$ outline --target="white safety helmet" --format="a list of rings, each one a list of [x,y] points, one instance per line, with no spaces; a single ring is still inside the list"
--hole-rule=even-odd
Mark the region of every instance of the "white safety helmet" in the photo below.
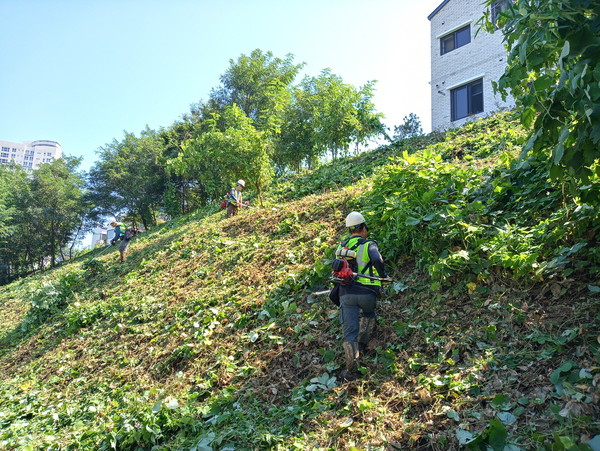
[[[358,212],[354,211],[350,213],[349,213],[346,218],[346,227],[350,228],[361,224],[365,223],[365,220],[362,214]]]
[[[245,187],[245,181],[241,179],[237,181],[237,184],[243,186],[241,187]]]

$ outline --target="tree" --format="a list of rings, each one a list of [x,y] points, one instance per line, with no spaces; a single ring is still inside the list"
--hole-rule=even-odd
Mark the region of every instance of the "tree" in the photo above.
[[[263,204],[262,193],[272,178],[272,166],[268,152],[268,145],[264,132],[259,131],[253,126],[252,121],[236,104],[225,108],[222,119],[216,112],[211,122],[210,130],[202,134],[197,138],[184,144],[182,153],[171,164],[181,173],[188,173],[199,168],[205,168],[205,177],[204,181],[216,198],[222,195],[223,188],[235,180],[242,178],[255,188],[261,205]],[[219,124],[224,124],[224,129],[219,128]]]
[[[355,131],[355,140],[357,153],[360,145],[364,145],[372,139],[380,135],[385,135],[385,127],[381,120],[385,116],[381,113],[377,113],[373,101],[375,81],[369,81],[357,91],[358,96],[356,105],[357,111],[358,125]]]
[[[365,86],[358,88],[343,82],[342,78],[332,73],[328,68],[317,77],[305,77],[294,91],[292,103],[286,111],[285,122],[274,159],[279,163],[286,161],[290,166],[298,168],[302,161],[310,165],[329,153],[332,159],[347,153],[351,143],[363,144],[372,137],[383,132],[384,128],[380,120],[382,115],[376,112],[372,102],[374,82],[369,82]]]
[[[317,164],[323,151],[322,147],[318,145],[317,132],[314,125],[314,119],[315,113],[313,103],[314,95],[299,87],[295,87],[293,93],[293,100],[286,109],[283,118],[284,125],[276,139],[273,159],[280,171],[288,168],[298,172],[304,164],[310,168]]]
[[[423,132],[421,122],[418,116],[414,113],[411,113],[403,118],[403,124],[394,127],[394,133],[393,140],[397,141],[398,140],[415,137],[423,135]]]
[[[494,24],[488,14],[484,21],[487,31],[494,32],[499,27],[504,33],[504,41],[509,51],[507,68],[495,87],[505,97],[510,93],[515,98],[521,113],[521,121],[527,127],[532,127],[529,140],[523,152],[544,152],[548,157],[552,176],[568,175],[585,182],[593,176],[600,176],[600,51],[600,0],[520,0],[515,4],[509,3],[509,7],[501,13]],[[487,0],[486,4],[491,5],[493,1]]]
[[[29,222],[35,224],[35,228],[31,231],[40,238],[42,252],[41,257],[50,257],[50,267],[56,266],[58,252],[64,258],[62,251],[63,247],[77,238],[78,231],[83,227],[84,219],[89,207],[84,201],[84,178],[75,171],[81,162],[81,158],[65,157],[42,165],[34,172],[30,183],[31,187],[31,203],[28,208],[30,215]]]
[[[260,49],[255,49],[249,56],[242,54],[237,61],[230,60],[230,66],[220,78],[222,85],[211,92],[211,104],[220,106],[217,110],[222,112],[225,107],[235,104],[250,118],[259,130],[277,133],[281,124],[280,118],[289,100],[289,93],[288,88],[292,83],[304,64],[293,64],[294,56],[290,54],[286,55],[285,59],[277,58],[270,52],[263,53]]]
[[[19,204],[18,199],[22,197],[21,192],[29,190],[27,174],[20,166],[10,166],[0,165],[0,284],[4,284],[9,282],[20,274],[22,267],[26,266],[23,255],[15,242],[16,232],[18,229],[18,219],[25,212],[18,207],[26,208],[27,202]]]
[[[100,149],[100,159],[90,171],[88,179],[88,185],[94,200],[103,213],[115,215],[124,213],[140,220],[146,228],[156,224],[156,212],[160,205],[165,188],[167,175],[159,163],[160,158],[163,152],[164,145],[157,133],[147,127],[138,138],[134,134],[125,132],[125,138],[120,142],[116,140]]]
[[[84,183],[83,175],[76,172],[81,159],[68,156],[42,165],[30,174],[17,167],[1,168],[0,173],[0,201],[3,205],[1,217],[6,221],[0,235],[0,282],[5,283],[24,274],[27,270],[32,271],[45,268],[49,258],[50,267],[57,265],[59,253],[64,260],[63,249],[70,244],[71,248],[78,237],[78,232],[84,230],[90,206],[85,200]]]
[[[205,104],[200,103],[193,106],[191,114],[185,115],[166,130],[162,130],[159,134],[164,149],[158,163],[164,167],[168,177],[162,204],[163,211],[172,217],[190,212],[206,202],[209,197],[206,187],[202,180],[201,175],[203,171],[187,171],[182,168],[177,168],[174,164],[182,151],[182,144],[199,136],[206,128],[204,121],[205,117],[210,117],[209,111],[203,111]]]

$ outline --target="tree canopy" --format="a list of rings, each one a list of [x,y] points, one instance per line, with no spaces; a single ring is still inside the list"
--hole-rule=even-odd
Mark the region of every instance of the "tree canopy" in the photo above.
[[[487,30],[493,32],[500,28],[504,33],[504,40],[509,52],[507,69],[495,87],[505,96],[511,93],[521,111],[521,119],[524,125],[533,129],[524,152],[546,152],[551,167],[551,173],[555,176],[566,175],[585,182],[591,177],[600,175],[600,44],[600,0],[519,0],[501,13],[494,23],[489,16],[485,22]],[[487,5],[491,5],[493,0],[487,0]]]
[[[90,171],[89,178],[89,186],[96,204],[100,207],[103,213],[115,216],[124,213],[132,215],[140,221],[146,228],[156,224],[156,212],[160,204],[165,187],[165,178],[164,171],[159,164],[159,158],[162,154],[164,147],[155,131],[146,128],[139,137],[126,132],[123,141],[116,140],[100,149],[100,159]]]
[[[2,224],[0,235],[0,282],[4,283],[28,272],[56,265],[59,257],[65,258],[65,247],[74,243],[85,229],[87,215],[92,208],[85,197],[84,178],[77,171],[81,159],[70,157],[66,157],[42,165],[30,175],[21,168],[16,166],[0,167],[0,220]]]

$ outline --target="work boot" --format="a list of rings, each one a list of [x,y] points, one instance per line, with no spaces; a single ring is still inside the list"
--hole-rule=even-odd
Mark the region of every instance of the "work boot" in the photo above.
[[[359,351],[357,342],[344,342],[343,346],[345,357],[345,368],[339,374],[340,378],[348,381],[357,379],[360,376],[358,372],[358,365]]]
[[[371,338],[373,338],[376,325],[376,317],[360,317],[358,340],[357,338],[359,349],[361,351],[365,351],[369,342]]]

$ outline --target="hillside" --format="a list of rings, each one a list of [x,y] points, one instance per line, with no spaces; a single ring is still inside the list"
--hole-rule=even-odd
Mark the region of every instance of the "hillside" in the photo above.
[[[54,270],[0,288],[0,373],[0,449],[234,450],[249,449],[495,449],[600,449],[600,370],[598,205],[580,200],[598,189],[598,180],[576,194],[545,178],[542,166],[534,160],[516,162],[524,134],[508,112],[451,132],[408,140],[328,164],[312,172],[276,181],[266,196],[267,204],[226,220],[223,211],[209,208],[165,224],[135,239],[125,264],[117,264],[117,250],[97,250]],[[324,298],[310,294],[327,286],[332,252],[344,233],[343,218],[354,208],[364,212],[394,280],[379,306],[378,336],[361,362],[365,378],[344,384],[335,377],[343,362],[338,310]]]

